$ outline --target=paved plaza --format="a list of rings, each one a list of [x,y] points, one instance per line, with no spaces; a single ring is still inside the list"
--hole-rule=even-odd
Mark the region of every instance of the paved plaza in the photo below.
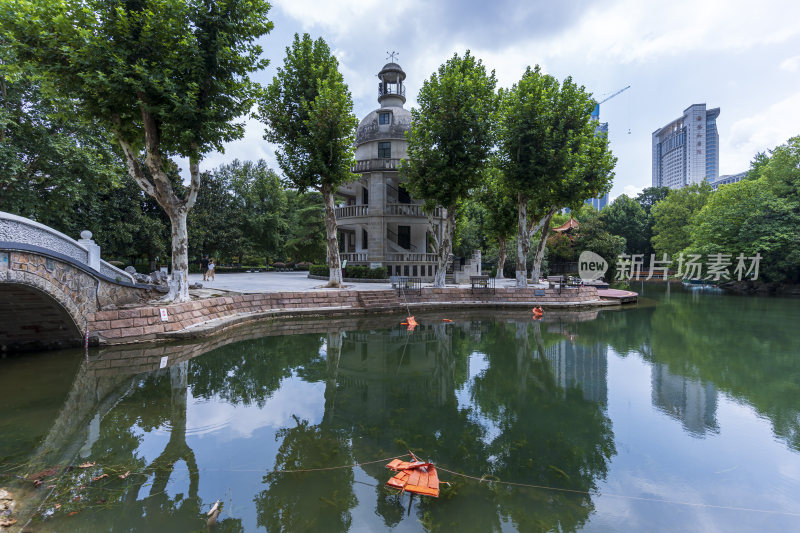
[[[319,290],[326,285],[327,281],[308,278],[308,272],[260,272],[256,273],[231,273],[217,274],[214,281],[203,281],[201,274],[189,274],[189,280],[190,284],[198,282],[202,284],[204,289],[220,289],[238,292],[290,292]],[[354,283],[346,282],[344,288],[362,290],[385,290],[391,288],[390,283]]]
[[[258,273],[235,273],[217,274],[214,281],[203,281],[201,274],[189,274],[189,280],[190,284],[198,282],[202,284],[204,289],[218,289],[239,292],[289,292],[319,290],[325,286],[327,282],[323,280],[309,279],[307,272],[260,272]],[[354,290],[384,290],[392,288],[390,283],[345,282],[344,288]],[[514,280],[497,280],[497,288],[513,286]],[[432,283],[427,283],[423,285],[428,287]],[[458,285],[447,285],[454,287]]]

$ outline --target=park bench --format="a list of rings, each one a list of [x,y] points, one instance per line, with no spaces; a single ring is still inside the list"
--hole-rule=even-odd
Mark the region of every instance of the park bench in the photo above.
[[[484,291],[493,293],[495,290],[495,278],[488,276],[481,275],[479,276],[470,276],[471,291],[473,294],[477,291]]]
[[[547,276],[547,281],[550,288],[558,288],[559,294],[561,293],[561,290],[564,284],[564,277],[562,274],[557,276]]]
[[[421,278],[404,276],[390,276],[390,281],[392,288],[397,289],[399,294],[403,294],[413,292],[420,294],[422,285]]]

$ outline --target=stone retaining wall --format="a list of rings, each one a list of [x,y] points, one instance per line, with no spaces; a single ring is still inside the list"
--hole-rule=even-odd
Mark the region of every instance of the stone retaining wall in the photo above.
[[[535,289],[499,288],[492,291],[484,289],[477,289],[473,292],[470,288],[424,288],[420,295],[410,294],[404,296],[408,302],[422,303],[435,302],[475,302],[498,303],[506,304],[535,302],[543,305],[554,304],[579,303],[593,301],[598,299],[597,290],[593,287],[579,287],[575,288],[565,288],[560,291],[556,289]]]
[[[473,293],[469,288],[424,288],[420,295],[407,295],[401,299],[399,308],[396,291],[368,291],[374,295],[381,295],[386,298],[387,306],[365,308],[358,296],[359,291],[349,290],[331,290],[307,292],[240,294],[156,307],[144,307],[95,312],[89,318],[89,335],[101,344],[118,344],[156,339],[207,322],[223,318],[254,314],[290,315],[294,312],[298,314],[324,314],[334,311],[358,313],[369,312],[386,312],[402,310],[407,302],[413,306],[439,306],[471,304],[492,306],[540,304],[546,306],[591,305],[598,300],[597,291],[592,286],[573,289],[565,289],[559,294],[558,290],[547,289],[541,296],[541,290],[529,289],[498,289],[493,293]],[[166,309],[168,320],[162,320],[159,309]]]

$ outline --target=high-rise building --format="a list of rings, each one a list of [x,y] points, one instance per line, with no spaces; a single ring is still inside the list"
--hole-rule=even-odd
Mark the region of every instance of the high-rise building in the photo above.
[[[710,178],[709,182],[713,190],[717,190],[721,185],[725,185],[729,184],[736,183],[744,179],[748,175],[748,171],[743,172],[731,175],[725,175],[719,176],[715,179],[711,180]]]
[[[608,205],[609,201],[609,193],[608,193],[598,198],[592,198],[585,201],[586,204],[592,206],[595,210],[599,211]]]
[[[700,183],[704,180],[714,181],[719,175],[719,137],[715,121],[721,112],[719,108],[707,110],[705,103],[692,105],[684,111],[683,115],[652,133],[652,187],[664,186],[674,189]]]
[[[652,366],[651,375],[651,399],[654,406],[671,417],[680,421],[685,429],[695,436],[701,436],[709,432],[715,433],[720,431],[716,417],[718,395],[713,383],[702,381],[700,379],[671,373],[668,364],[656,363]]]
[[[591,114],[591,119],[595,124],[595,134],[608,136],[608,122],[599,122],[599,104],[597,104]],[[584,202],[599,211],[608,205],[609,201],[609,193],[607,193],[601,197],[588,199]]]

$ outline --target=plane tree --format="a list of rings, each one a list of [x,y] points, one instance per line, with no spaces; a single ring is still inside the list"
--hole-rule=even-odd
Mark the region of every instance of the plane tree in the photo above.
[[[516,194],[518,211],[516,287],[527,287],[527,274],[526,261],[533,236],[548,225],[551,218],[560,208],[577,206],[585,200],[605,193],[610,187],[615,159],[609,150],[606,136],[597,134],[590,116],[595,103],[583,86],[579,86],[568,76],[562,83],[552,76],[544,73],[538,67],[527,68],[519,82],[500,94],[499,152],[505,177]]]
[[[496,81],[494,72],[487,74],[485,66],[468,51],[462,57],[455,54],[424,82],[418,97],[418,107],[411,110],[412,117],[411,128],[408,134],[408,157],[401,165],[401,173],[408,181],[410,192],[425,201],[425,210],[431,214],[437,205],[447,209],[442,228],[437,228],[433,218],[429,215],[429,224],[437,256],[437,270],[434,281],[436,287],[444,287],[447,265],[452,253],[457,207],[481,181],[494,143],[494,112],[497,100],[495,91]]]
[[[265,18],[271,5],[263,0],[67,0],[56,2],[33,0],[9,0],[0,4],[0,23],[4,40],[13,50],[19,72],[31,72],[42,84],[42,91],[58,94],[68,105],[59,110],[76,120],[92,121],[111,133],[124,156],[130,178],[163,209],[171,221],[172,278],[167,299],[188,301],[188,259],[187,214],[196,201],[200,182],[200,162],[208,152],[223,150],[223,144],[243,136],[243,123],[234,121],[249,112],[259,87],[248,76],[268,64],[255,40],[271,31],[273,24]],[[183,195],[175,190],[167,173],[175,158],[188,158],[190,181]]]
[[[334,196],[338,186],[355,178],[351,170],[355,164],[354,145],[358,121],[354,114],[351,94],[341,75],[338,62],[325,41],[321,37],[314,41],[307,33],[300,37],[296,33],[291,47],[287,47],[284,63],[259,101],[259,118],[267,125],[265,139],[280,145],[276,157],[287,182],[302,193],[310,189],[321,192],[325,207],[325,222],[329,271],[329,287],[341,287],[342,277],[335,213]]]
[[[509,192],[507,183],[503,179],[502,171],[496,167],[490,167],[485,178],[478,189],[476,197],[478,202],[485,208],[488,215],[482,228],[489,238],[498,240],[498,261],[496,278],[504,279],[503,270],[507,255],[507,242],[515,234],[517,221],[517,206],[513,194]]]

